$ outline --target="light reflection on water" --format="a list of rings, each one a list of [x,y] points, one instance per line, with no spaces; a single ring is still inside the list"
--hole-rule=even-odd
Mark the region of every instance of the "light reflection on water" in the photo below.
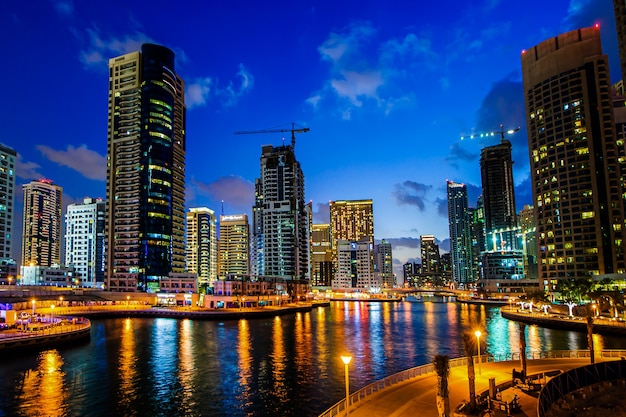
[[[353,391],[369,383],[401,370],[429,362],[436,353],[457,357],[462,355],[461,332],[478,328],[485,333],[481,338],[481,351],[502,356],[519,352],[519,328],[517,323],[502,319],[497,308],[444,302],[401,303],[370,303],[336,302],[330,307],[275,318],[218,322],[165,319],[121,319],[93,321],[91,342],[59,351],[49,350],[37,356],[25,356],[2,362],[3,377],[0,381],[0,416],[249,416],[316,416],[344,396],[344,368],[339,356],[348,352],[354,357],[350,365],[350,384]],[[525,326],[528,351],[586,348],[586,334]],[[594,336],[595,348],[626,348],[626,339]]]

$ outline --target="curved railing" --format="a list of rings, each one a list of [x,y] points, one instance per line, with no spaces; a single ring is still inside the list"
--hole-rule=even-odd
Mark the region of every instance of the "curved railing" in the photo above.
[[[432,364],[427,364],[405,370],[391,375],[381,380],[376,381],[350,394],[348,398],[350,407],[361,401],[367,397],[377,393],[388,387],[425,375],[434,373],[434,368]],[[546,352],[531,352],[527,353],[527,359],[550,359],[587,358],[591,356],[589,350],[555,350]],[[321,417],[332,417],[345,414],[346,399],[344,398],[318,416]],[[515,360],[519,360],[519,353],[515,354],[499,355],[484,355],[480,358],[485,362],[501,362]],[[626,355],[626,351],[622,350],[604,350],[599,352],[595,352],[597,356],[605,358],[618,358]],[[450,359],[450,368],[467,365],[467,357]]]

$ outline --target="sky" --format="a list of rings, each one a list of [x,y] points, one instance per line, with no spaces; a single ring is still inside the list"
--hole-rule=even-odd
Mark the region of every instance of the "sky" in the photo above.
[[[566,31],[599,24],[613,82],[621,79],[612,0],[454,0],[434,2],[397,0],[289,1],[136,1],[5,0],[0,3],[0,44],[3,56],[0,110],[0,142],[18,151],[16,203],[17,220],[12,255],[19,261],[21,254],[22,184],[44,177],[63,187],[64,206],[82,202],[84,197],[105,197],[107,134],[108,59],[139,49],[142,43],[157,43],[172,49],[176,55],[176,71],[185,82],[185,100],[187,108],[186,207],[206,207],[223,214],[251,213],[262,145],[290,143],[290,135],[278,133],[234,135],[235,131],[289,128],[292,122],[311,131],[296,136],[295,152],[305,174],[305,195],[314,207],[314,223],[329,223],[328,201],[373,199],[375,239],[392,242],[394,269],[401,277],[402,263],[419,261],[419,235],[434,234],[443,252],[449,250],[446,180],[466,183],[472,208],[481,192],[479,162],[481,148],[499,143],[499,137],[484,139],[460,139],[471,134],[522,127],[508,138],[513,144],[514,174],[518,209],[532,203],[520,57],[521,51]]]

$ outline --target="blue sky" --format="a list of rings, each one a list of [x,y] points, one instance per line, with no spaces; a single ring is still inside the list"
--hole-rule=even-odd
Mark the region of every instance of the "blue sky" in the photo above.
[[[144,41],[165,45],[176,52],[176,70],[186,83],[187,123],[187,207],[207,206],[220,214],[223,199],[225,214],[252,212],[254,179],[259,176],[259,160],[262,144],[281,145],[282,134],[232,135],[236,131],[286,127],[292,122],[311,130],[297,137],[296,153],[305,174],[307,200],[313,201],[316,223],[328,222],[328,200],[374,199],[375,238],[392,242],[396,272],[404,262],[418,259],[420,234],[433,234],[448,248],[446,180],[467,183],[471,207],[480,193],[479,153],[482,147],[496,144],[498,140],[459,140],[462,135],[521,126],[521,130],[511,137],[518,207],[531,203],[520,56],[520,52],[562,32],[599,23],[614,82],[620,78],[612,0],[494,0],[421,2],[364,0],[272,2],[236,1],[25,1],[4,0],[0,17],[0,39],[4,65],[0,66],[3,99],[0,103],[0,141],[19,151],[17,207],[21,226],[22,184],[45,176],[64,188],[64,205],[79,202],[86,196],[105,198],[108,59],[138,49]],[[20,240],[14,242],[14,257],[20,258]]]

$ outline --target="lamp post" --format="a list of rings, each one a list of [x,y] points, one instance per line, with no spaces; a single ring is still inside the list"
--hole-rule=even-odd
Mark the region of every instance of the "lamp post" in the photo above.
[[[54,310],[55,306],[53,303],[51,306],[51,325],[54,325]]]
[[[346,401],[345,405],[346,415],[347,417],[349,414],[349,373],[348,366],[352,358],[351,356],[341,356],[341,358],[345,366],[345,377]]]
[[[127,308],[129,306],[129,302],[130,296],[128,295],[126,296],[127,304]]]
[[[481,359],[480,340],[481,332],[480,330],[476,330],[475,333],[474,333],[477,339],[477,343],[478,363],[478,372],[480,376],[481,374]]]
[[[36,301],[33,299],[32,301],[31,299],[32,309],[32,317],[34,317],[35,313],[35,305]]]

